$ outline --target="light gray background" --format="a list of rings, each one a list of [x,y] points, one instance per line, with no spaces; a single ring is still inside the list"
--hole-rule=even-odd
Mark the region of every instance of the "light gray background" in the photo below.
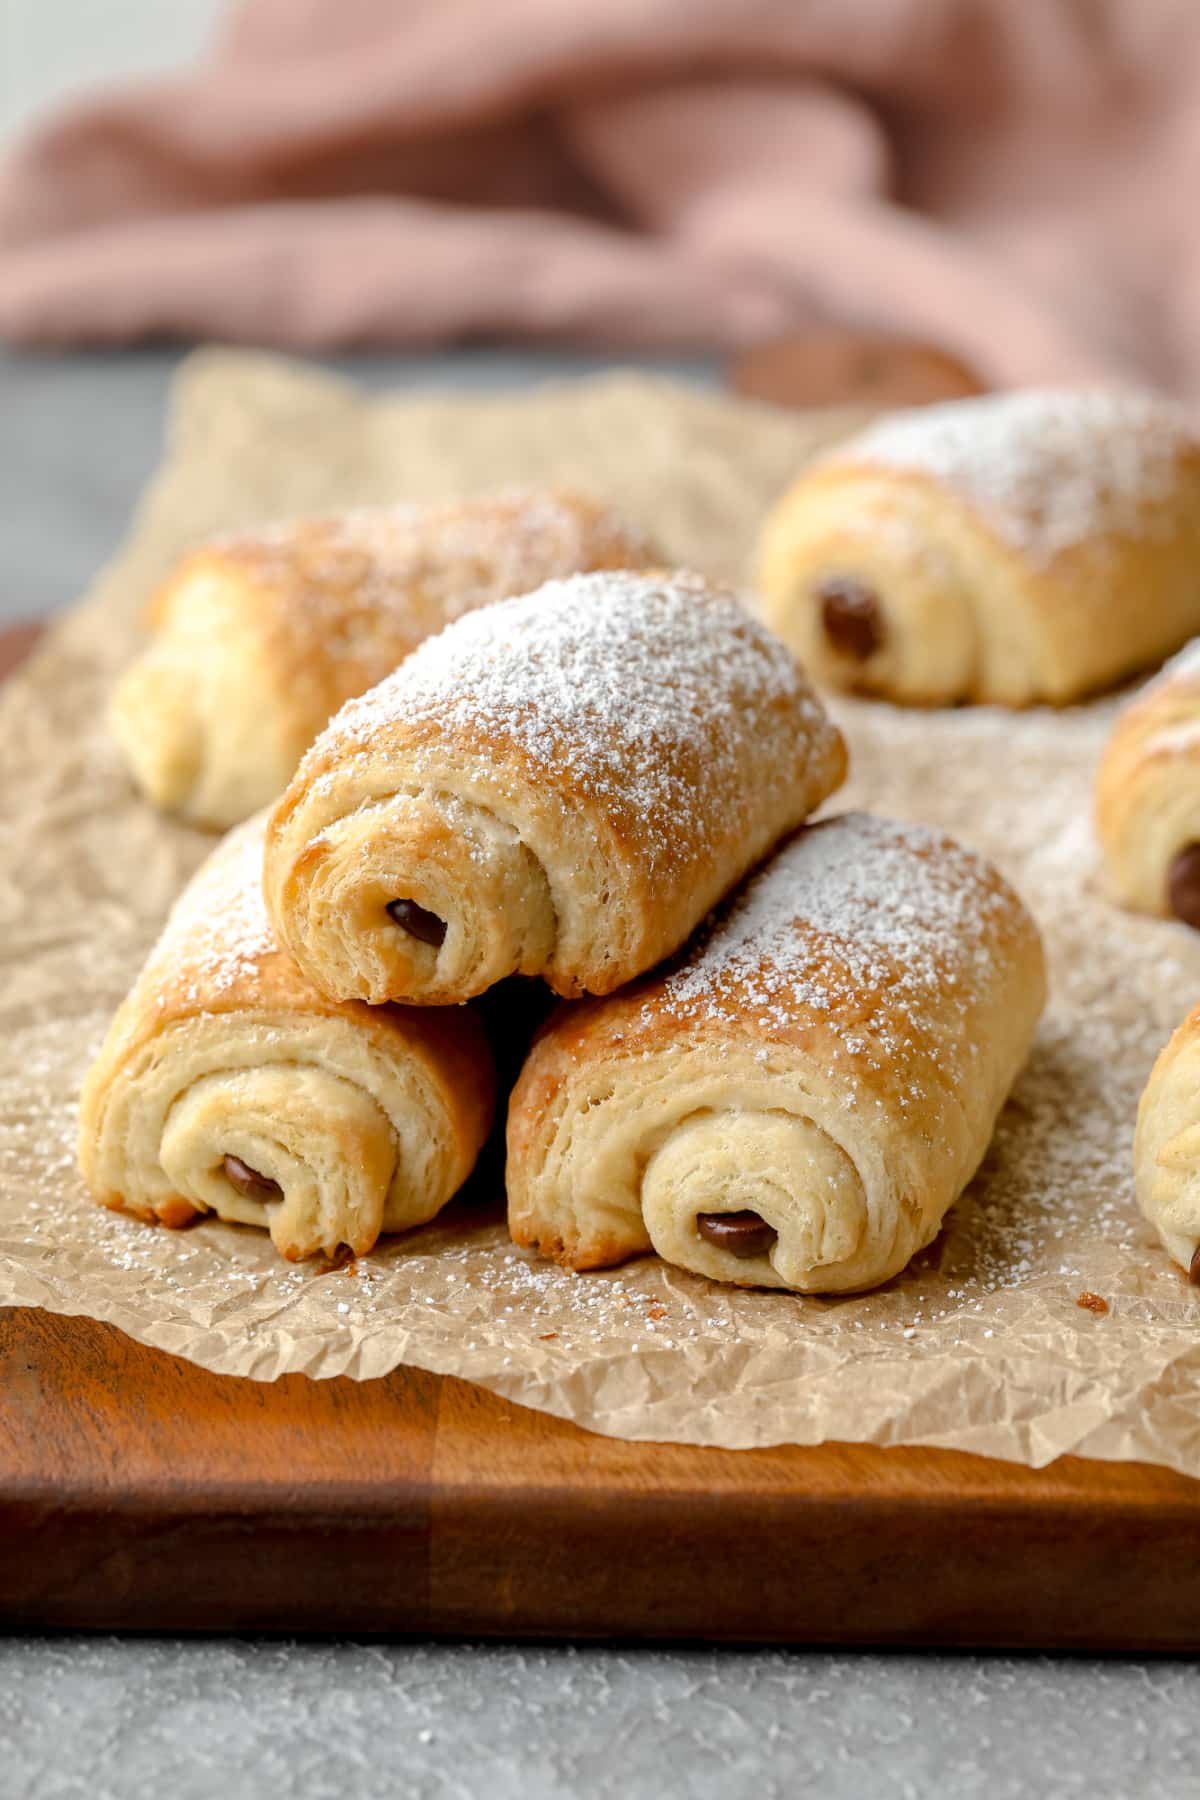
[[[210,40],[223,0],[0,0],[0,139],[28,123],[53,102],[113,82],[166,72],[185,65]]]
[[[0,1640],[0,1792],[14,1800],[123,1800],[160,1795],[175,1800],[262,1794],[304,1800],[367,1800],[396,1794],[490,1800],[627,1800],[818,1794],[825,1800],[1014,1800],[1043,1795],[1062,1800],[1179,1800],[1200,1792],[1194,1732],[1197,1674],[1190,1662],[722,1650],[348,1644],[62,1637]],[[125,356],[0,357],[0,622],[47,614],[73,600],[121,539],[132,502],[159,454],[164,393],[178,354],[154,350]],[[39,103],[100,79],[182,62],[208,33],[217,0],[4,0],[0,10],[0,133],[29,118]],[[534,358],[482,351],[437,358],[355,358],[340,365],[372,386],[463,382],[507,385],[595,366],[597,358]],[[712,368],[692,361],[677,372],[711,380]]]
[[[831,1800],[1178,1800],[1197,1794],[1194,1670],[1165,1661],[1143,1669],[1115,1662],[858,1656],[764,1652],[439,1646],[122,1641],[108,1639],[0,1645],[0,1737],[8,1746],[0,1776],[6,1800],[193,1800],[250,1795],[282,1800],[576,1800],[790,1800],[803,1794]]]

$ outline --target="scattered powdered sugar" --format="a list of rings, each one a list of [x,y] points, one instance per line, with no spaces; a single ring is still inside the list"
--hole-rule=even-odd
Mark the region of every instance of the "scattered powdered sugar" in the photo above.
[[[1030,389],[930,406],[886,416],[831,455],[836,462],[873,463],[925,472],[954,489],[979,508],[1004,537],[1033,560],[1043,562],[1097,534],[1147,528],[1147,507],[1170,496],[1180,451],[1198,439],[1186,411],[1158,396],[1130,390]]]
[[[547,583],[535,592],[467,616],[423,644],[389,679],[343,707],[310,756],[326,761],[329,750],[369,742],[390,725],[431,726],[440,734],[516,748],[535,771],[634,814],[651,858],[685,837],[694,843],[727,826],[734,809],[758,805],[759,794],[746,792],[746,768],[755,766],[759,786],[775,758],[780,783],[793,781],[798,739],[826,748],[833,730],[794,657],[729,594],[711,589],[698,577],[605,572]]]
[[[947,1005],[947,992],[965,979],[986,983],[994,968],[990,945],[997,921],[1012,905],[980,859],[933,830],[854,813],[805,829],[755,877],[643,1011],[647,1014],[665,1011],[680,1019],[739,1017],[751,1006],[762,1028],[787,1028],[805,1011],[852,1018],[841,1037],[851,1052],[904,1057],[928,1012]]]
[[[278,946],[262,896],[262,866],[265,819],[256,817],[231,832],[198,870],[174,907],[146,966],[173,972],[187,971],[186,999],[199,1007],[224,995],[243,980],[254,977],[264,957],[277,953]],[[168,987],[173,997],[178,997],[179,983],[173,977]]]

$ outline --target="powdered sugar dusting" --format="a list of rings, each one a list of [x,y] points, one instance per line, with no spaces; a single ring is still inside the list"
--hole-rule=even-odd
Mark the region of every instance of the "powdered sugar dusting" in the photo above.
[[[994,973],[991,945],[997,921],[1012,905],[980,859],[934,831],[855,813],[803,830],[747,887],[646,1008],[682,1018],[742,1018],[751,1007],[758,1029],[787,1028],[808,1012],[854,1021],[842,1031],[845,1048],[872,1061],[880,1053],[903,1059],[926,1020],[968,976],[976,986]]]
[[[530,768],[635,816],[651,860],[685,837],[694,845],[736,823],[737,813],[759,806],[762,794],[744,792],[747,745],[776,745],[780,785],[794,783],[797,748],[828,751],[834,731],[793,656],[729,594],[712,590],[698,577],[604,573],[547,583],[536,592],[464,618],[421,646],[390,678],[343,708],[300,770],[303,783],[316,762],[370,740],[394,724],[518,751]]]
[[[219,540],[212,548],[252,569],[259,580],[286,586],[291,624],[298,609],[326,630],[321,647],[325,654],[363,653],[362,633],[374,619],[414,629],[415,638],[499,598],[524,592],[541,581],[583,569],[645,565],[656,558],[646,538],[613,511],[573,492],[550,490],[506,491],[480,499],[437,504],[399,503],[388,507],[352,509],[331,517],[282,522]]]
[[[262,864],[265,821],[261,817],[250,820],[227,836],[197,873],[175,905],[148,962],[148,968],[187,973],[186,999],[199,1008],[225,995],[244,980],[254,977],[265,958],[279,952],[262,896]],[[178,982],[174,978],[166,991],[178,998]]]
[[[1181,450],[1197,443],[1197,432],[1185,411],[1160,397],[1135,391],[1031,389],[926,407],[885,417],[832,455],[837,462],[873,463],[925,472],[957,491],[980,509],[1004,538],[1036,562],[1043,562],[1099,533],[1148,528],[1147,509],[1170,495]]]

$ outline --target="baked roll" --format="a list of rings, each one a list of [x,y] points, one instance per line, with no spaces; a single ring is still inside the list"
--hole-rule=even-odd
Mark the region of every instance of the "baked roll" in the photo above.
[[[1136,1190],[1141,1211],[1155,1228],[1164,1247],[1194,1283],[1200,1285],[1200,1010],[1198,1006],[1181,1024],[1158,1057],[1139,1105],[1134,1150]]]
[[[1064,704],[1160,661],[1200,630],[1200,440],[1182,410],[1160,398],[1133,392],[1032,390],[946,403],[884,418],[813,465],[779,501],[763,526],[757,568],[766,619],[796,650],[820,684],[931,707],[972,700],[1007,705]]]
[[[83,1089],[78,1153],[85,1181],[102,1204],[177,1227],[210,1210],[226,1220],[267,1228],[281,1255],[293,1261],[346,1244],[356,1253],[368,1252],[381,1232],[400,1231],[434,1217],[466,1180],[486,1136],[493,1109],[493,1067],[480,1024],[469,1009],[440,1012],[332,1004],[315,992],[277,947],[261,901],[262,821],[250,821],[220,845],[181,896],[154,951],[116,1017]]]
[[[1017,896],[988,864],[937,832],[853,813],[805,829],[744,887],[675,967],[613,998],[558,1010],[532,1049],[511,1099],[506,1130],[509,1222],[513,1239],[577,1270],[608,1266],[653,1249],[669,1263],[736,1285],[833,1294],[871,1288],[893,1277],[934,1235],[986,1152],[998,1112],[1026,1057],[1045,996],[1039,933]]]
[[[155,639],[120,682],[111,709],[111,723],[139,786],[154,804],[200,824],[225,828],[277,798],[306,749],[342,702],[376,684],[423,640],[461,614],[577,570],[646,566],[655,560],[644,538],[602,506],[570,492],[547,492],[426,506],[408,505],[301,521],[213,544],[186,557],[152,604]]]
[[[511,974],[540,975],[561,995],[609,992],[673,952],[725,890],[840,784],[845,768],[844,746],[789,652],[727,594],[694,577],[608,573],[574,577],[460,620],[423,646],[380,686],[345,707],[309,752],[270,819],[264,862],[266,903],[281,941],[320,990],[335,997],[445,1004],[466,1000]]]
[[[1168,666],[1119,717],[1100,761],[1096,791],[1096,825],[1110,889],[1119,903],[1133,911],[1176,918],[1200,930],[1200,643],[1199,639]]]

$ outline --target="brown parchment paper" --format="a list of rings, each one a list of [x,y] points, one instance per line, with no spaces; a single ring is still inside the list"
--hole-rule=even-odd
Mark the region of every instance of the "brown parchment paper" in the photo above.
[[[557,476],[612,497],[682,561],[726,577],[742,576],[760,513],[806,455],[856,421],[830,414],[800,418],[626,374],[514,396],[366,400],[339,382],[253,355],[204,353],[180,377],[165,464],[145,499],[124,552],[0,700],[0,1302],[91,1314],[213,1369],[267,1380],[287,1371],[371,1378],[403,1361],[464,1378],[611,1435],[735,1446],[830,1439],[953,1446],[1040,1466],[1067,1450],[1102,1459],[1147,1458],[1200,1476],[1200,1304],[1135,1211],[1129,1149],[1137,1099],[1157,1048],[1200,993],[1200,935],[1118,914],[1099,891],[1088,817],[1091,771],[1112,703],[1062,714],[900,713],[881,705],[839,705],[855,763],[845,800],[945,826],[994,858],[1030,901],[1049,943],[1054,994],[1031,1063],[1003,1117],[983,1170],[930,1250],[880,1294],[830,1301],[724,1290],[650,1260],[582,1277],[540,1264],[508,1243],[499,1197],[456,1206],[430,1227],[386,1244],[349,1274],[281,1264],[265,1236],[211,1222],[176,1235],[94,1208],[74,1171],[75,1096],[81,1076],[176,892],[211,841],[159,818],[132,798],[102,726],[105,693],[139,641],[137,618],[149,590],[182,548],[216,530],[337,503],[441,495]],[[1085,1289],[1108,1301],[1103,1316],[1075,1304]]]

